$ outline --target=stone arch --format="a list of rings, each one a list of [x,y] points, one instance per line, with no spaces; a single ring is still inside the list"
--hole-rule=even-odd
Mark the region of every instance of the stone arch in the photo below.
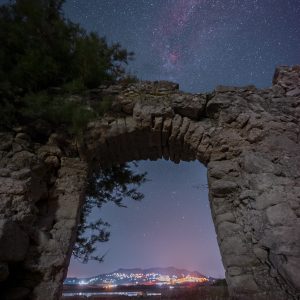
[[[61,284],[66,272],[76,232],[76,227],[84,195],[84,183],[89,170],[95,166],[144,159],[157,159],[162,157],[177,162],[181,160],[198,160],[208,167],[209,196],[212,214],[230,293],[234,299],[296,299],[300,289],[299,267],[300,263],[299,217],[300,169],[299,121],[300,113],[300,66],[277,68],[272,88],[259,90],[253,86],[241,87],[217,87],[212,94],[189,94],[180,92],[177,85],[169,82],[142,82],[125,87],[113,85],[101,91],[115,97],[111,114],[107,117],[89,124],[81,142],[76,145],[76,151],[67,152],[60,149],[57,135],[50,138],[47,144],[38,148],[37,152],[25,159],[34,160],[36,155],[44,164],[53,166],[57,163],[54,183],[47,196],[33,188],[18,202],[23,203],[35,197],[38,204],[42,206],[41,200],[48,199],[45,215],[35,217],[39,221],[34,223],[38,230],[35,245],[21,220],[13,221],[13,217],[4,217],[0,227],[12,226],[10,230],[27,239],[28,246],[18,261],[32,273],[37,272],[41,275],[30,291],[32,299],[55,299],[59,297]],[[23,175],[12,173],[0,179],[7,185],[21,184]],[[9,251],[0,251],[0,259],[5,267],[10,258],[5,257]],[[26,180],[36,181],[35,172],[31,171]],[[51,221],[44,231],[41,226],[48,217]],[[6,235],[0,229],[0,239],[8,243]],[[38,260],[31,263],[33,253],[38,253]],[[10,191],[5,188],[3,194],[9,195]],[[12,139],[20,138],[17,133]]]

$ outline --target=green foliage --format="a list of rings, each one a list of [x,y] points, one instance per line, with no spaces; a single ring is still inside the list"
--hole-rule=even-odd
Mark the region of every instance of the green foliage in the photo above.
[[[88,181],[86,201],[83,208],[77,234],[77,240],[73,252],[73,256],[79,259],[84,263],[91,259],[101,262],[103,261],[104,256],[93,255],[96,250],[96,244],[99,242],[103,242],[108,241],[110,235],[108,231],[109,224],[99,219],[94,222],[88,222],[87,220],[94,208],[101,208],[103,204],[110,202],[114,203],[120,207],[127,207],[123,204],[124,199],[131,199],[137,201],[143,200],[144,195],[136,190],[140,185],[146,181],[146,173],[140,174],[135,174],[126,163],[106,168],[99,168],[92,173]]]
[[[99,37],[96,33],[88,33],[77,25],[72,23],[64,18],[61,9],[63,1],[51,0],[16,0],[13,4],[0,6],[0,36],[2,45],[0,55],[0,82],[8,82],[13,86],[19,87],[26,91],[38,91],[53,86],[60,86],[73,81],[81,81],[85,87],[92,88],[97,86],[104,80],[115,80],[125,74],[124,67],[133,54],[124,49],[117,43],[109,46],[104,38]]]
[[[12,87],[17,87],[21,88],[25,91],[34,91],[57,85],[66,80],[66,71],[70,62],[70,44],[76,35],[77,26],[67,23],[62,15],[61,8],[63,1],[51,0],[17,0],[9,4],[1,6],[0,11],[0,35],[2,46],[1,45],[0,65],[3,72],[0,76],[0,82],[8,81]]]
[[[51,95],[45,92],[27,94],[24,99],[27,105],[22,108],[19,113],[24,118],[28,120],[42,119],[52,124],[54,128],[61,127],[65,127],[69,134],[79,136],[85,128],[88,122],[92,120],[100,117],[110,109],[113,98],[108,96],[104,97],[98,101],[91,107],[83,104],[71,95],[59,96]],[[7,110],[11,109],[9,106]],[[9,115],[8,118],[12,118]]]
[[[4,128],[7,129],[12,127],[16,122],[16,116],[15,109],[12,103],[5,99],[1,99],[3,100],[0,100],[0,128]]]
[[[114,99],[112,96],[103,96],[101,100],[102,101],[97,101],[93,106],[94,111],[96,112],[98,117],[102,116],[108,111],[109,111],[112,105],[112,103]]]
[[[83,81],[82,80],[78,78],[66,83],[62,86],[63,92],[63,93],[70,94],[79,94],[83,92],[86,88]]]
[[[24,99],[27,105],[21,110],[21,115],[28,119],[42,119],[50,123],[55,127],[59,127],[64,126],[67,131],[71,134],[79,135],[85,127],[89,121],[96,117],[96,114],[90,109],[88,107],[76,102],[69,98],[65,97],[57,96],[53,96],[48,94],[44,92],[39,93],[26,95]]]
[[[57,118],[62,121],[63,108],[70,109],[66,114],[68,123],[70,118],[74,121],[78,120],[78,128],[91,114],[84,109],[70,104],[44,101],[44,96],[40,97],[40,93],[54,87],[60,87],[62,92],[69,94],[82,92],[84,89],[97,87],[104,81],[111,81],[118,80],[125,75],[125,66],[134,55],[116,43],[109,46],[105,39],[100,37],[95,33],[88,33],[78,25],[71,22],[64,17],[62,10],[63,0],[17,0],[8,4],[0,6],[0,38],[1,42],[0,53],[0,106],[1,112],[6,114],[5,123],[3,118],[0,125],[10,126],[17,121],[20,107],[24,108],[28,116],[31,110],[33,118],[35,112],[29,107],[33,102],[41,101],[40,105],[35,103],[39,108],[39,113],[50,109],[50,114],[58,113]],[[19,96],[21,101],[17,106],[15,100]],[[36,99],[32,100],[33,94],[37,94]],[[71,117],[70,113],[75,113]],[[54,107],[50,108],[53,103]]]

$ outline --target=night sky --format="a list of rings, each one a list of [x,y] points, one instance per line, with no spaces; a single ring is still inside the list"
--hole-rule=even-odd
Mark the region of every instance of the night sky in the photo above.
[[[190,163],[184,162],[178,164],[169,161],[161,160],[154,162],[140,161],[136,172],[148,171],[148,180],[139,190],[145,194],[145,198],[140,202],[126,201],[127,208],[119,208],[112,204],[104,206],[100,213],[103,218],[111,224],[111,242],[102,243],[99,248],[99,254],[107,253],[103,264],[92,262],[85,265],[72,260],[69,270],[69,276],[84,276],[112,271],[122,268],[142,267],[142,268],[174,266],[191,270],[197,270],[209,275],[222,277],[224,274],[209,207],[207,186],[206,169],[197,162]],[[93,217],[97,216],[96,210]]]
[[[127,49],[135,52],[135,60],[130,63],[128,70],[143,80],[159,80],[163,79],[179,82],[181,90],[189,92],[203,92],[210,91],[218,84],[239,86],[253,84],[259,87],[270,87],[275,65],[288,65],[300,63],[300,0],[274,0],[87,0],[67,0],[65,7],[66,16],[86,29],[107,37],[108,42],[119,42]],[[145,267],[168,266],[182,267],[202,272],[208,275],[219,277],[224,275],[207,198],[206,179],[206,169],[198,163],[181,163],[177,166],[171,162],[159,161],[155,162],[140,162],[139,171],[148,171],[151,180],[141,188],[147,197],[140,203],[129,202],[127,210],[108,205],[103,208],[99,215],[112,224],[111,230],[112,234],[110,242],[100,245],[99,253],[107,253],[104,263],[99,265],[94,262],[84,265],[72,261],[69,270],[69,276],[87,276],[115,270],[121,267]]]
[[[95,31],[102,35],[106,36],[108,41],[120,42],[124,47],[135,52],[135,60],[129,66],[130,71],[142,79],[148,79],[152,80],[165,79],[178,82],[182,90],[196,92],[212,90],[217,84],[236,85],[254,84],[260,87],[270,86],[275,66],[282,64],[294,64],[300,62],[300,0],[294,0],[120,0],[67,0],[65,7],[66,15],[72,20],[79,23],[88,30]]]

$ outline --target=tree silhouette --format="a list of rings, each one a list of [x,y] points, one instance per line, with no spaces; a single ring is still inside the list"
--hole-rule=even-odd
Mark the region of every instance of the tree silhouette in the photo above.
[[[93,222],[88,220],[90,215],[94,208],[101,208],[103,204],[110,202],[114,203],[120,207],[126,207],[123,200],[128,199],[139,201],[143,199],[144,195],[137,190],[140,185],[146,181],[146,173],[136,174],[127,163],[106,168],[99,168],[92,172],[87,185],[87,196],[83,208],[77,234],[77,240],[73,252],[74,257],[85,263],[89,260],[103,261],[104,256],[94,255],[98,242],[105,242],[109,240],[110,235],[109,228],[110,224],[104,221],[100,218]]]
[[[20,121],[20,108],[30,106],[28,99],[36,93],[56,88],[64,89],[71,86],[75,89],[95,88],[105,81],[115,81],[125,76],[125,67],[133,57],[133,53],[126,50],[118,43],[109,45],[106,39],[93,32],[87,32],[77,24],[73,23],[65,18],[62,11],[63,0],[17,0],[0,6],[0,39],[1,43],[0,52],[0,126],[9,125]]]

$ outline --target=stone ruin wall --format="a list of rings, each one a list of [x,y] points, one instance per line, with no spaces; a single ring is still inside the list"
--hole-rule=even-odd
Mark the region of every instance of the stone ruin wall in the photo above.
[[[32,131],[30,127],[16,128],[11,132],[0,134],[0,299],[59,299],[63,280],[66,275],[72,249],[76,236],[76,229],[83,200],[86,179],[91,168],[134,160],[166,158],[176,162],[183,160],[198,160],[206,165],[208,170],[209,195],[212,214],[230,293],[234,299],[298,299],[300,291],[300,128],[300,66],[278,68],[275,73],[272,88],[258,90],[254,86],[240,87],[218,87],[210,94],[191,94],[179,92],[177,84],[165,82],[141,82],[124,86],[110,86],[96,92],[115,96],[112,111],[107,117],[89,124],[83,140],[79,143],[65,138],[64,134],[51,132],[43,122],[38,122]]]

